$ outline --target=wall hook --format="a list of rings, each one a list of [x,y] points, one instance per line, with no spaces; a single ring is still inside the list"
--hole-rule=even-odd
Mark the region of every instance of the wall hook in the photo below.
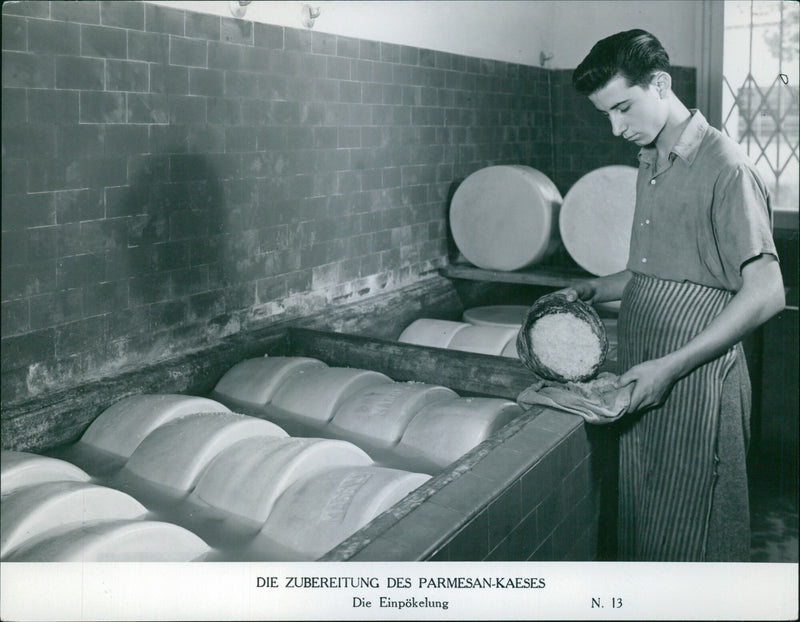
[[[321,11],[319,7],[312,7],[308,4],[304,4],[301,9],[302,21],[303,25],[308,28],[312,28],[314,26],[314,22],[317,17],[319,17]]]
[[[237,18],[242,18],[245,14],[247,10],[247,5],[251,4],[251,0],[232,0],[228,3],[229,9],[232,15]]]
[[[547,62],[553,58],[553,54],[547,54],[543,51],[540,51],[539,60],[541,66],[544,67]]]

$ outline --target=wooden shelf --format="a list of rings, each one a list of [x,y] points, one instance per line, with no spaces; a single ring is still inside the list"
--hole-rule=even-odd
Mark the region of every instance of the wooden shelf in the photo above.
[[[549,267],[545,268],[541,267],[515,271],[502,271],[481,269],[470,264],[450,264],[440,269],[440,274],[445,277],[477,281],[486,281],[556,287],[568,287],[578,282],[593,277],[589,273],[578,269],[560,268]]]

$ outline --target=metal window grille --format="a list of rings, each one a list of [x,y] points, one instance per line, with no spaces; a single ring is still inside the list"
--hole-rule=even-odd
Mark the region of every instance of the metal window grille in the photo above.
[[[797,210],[798,204],[798,183],[800,158],[798,147],[798,117],[800,109],[797,68],[798,24],[798,3],[791,1],[769,2],[749,0],[744,2],[726,2],[725,44],[723,78],[723,116],[722,129],[743,146],[771,189],[773,206]]]

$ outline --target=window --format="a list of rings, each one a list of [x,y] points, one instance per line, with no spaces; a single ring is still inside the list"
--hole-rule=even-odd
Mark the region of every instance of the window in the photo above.
[[[778,226],[778,217],[784,215],[783,221],[793,220],[796,229],[799,197],[800,161],[798,154],[798,113],[800,106],[798,87],[798,36],[800,32],[800,4],[794,1],[758,0],[724,2],[724,35],[722,103],[722,130],[743,146],[770,188]]]

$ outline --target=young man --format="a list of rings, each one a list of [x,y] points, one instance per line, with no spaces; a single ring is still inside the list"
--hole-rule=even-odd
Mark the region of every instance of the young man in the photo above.
[[[630,408],[618,424],[620,439],[618,542],[620,560],[684,561],[749,561],[749,513],[745,456],[749,437],[750,385],[740,339],[784,308],[784,289],[771,232],[769,197],[765,185],[738,145],[710,126],[699,111],[688,109],[672,92],[668,55],[656,37],[640,29],[617,33],[598,42],[574,72],[573,83],[611,123],[612,133],[640,146],[635,213],[627,269],[619,273],[589,280],[565,291],[569,297],[594,302],[619,300],[620,386],[634,383]]]

